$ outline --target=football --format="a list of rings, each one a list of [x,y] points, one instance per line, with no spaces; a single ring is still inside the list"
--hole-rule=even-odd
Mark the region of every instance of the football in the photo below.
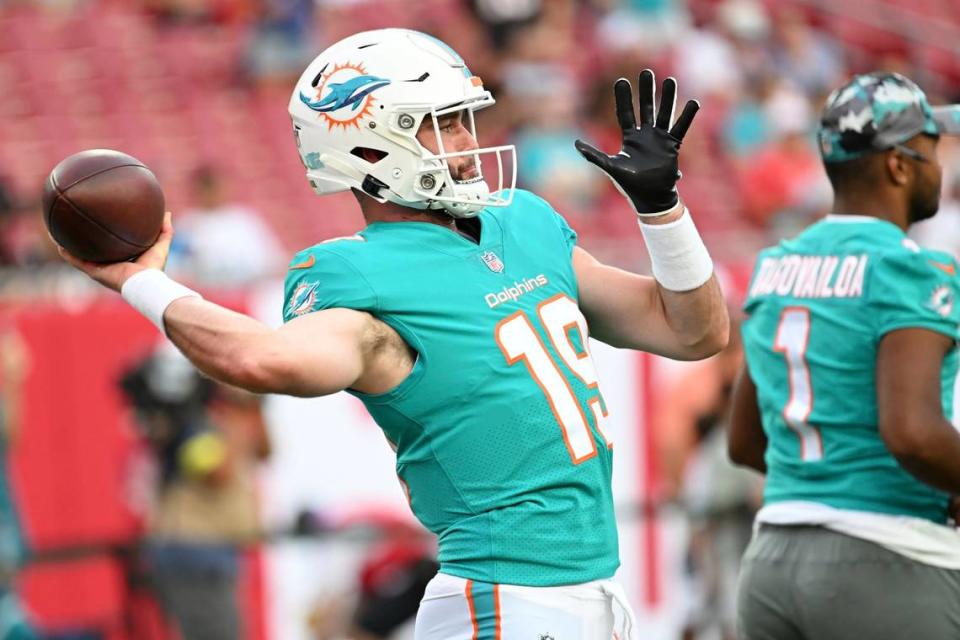
[[[154,174],[139,160],[122,152],[105,149],[91,149],[69,156],[54,167],[45,184],[43,192],[44,222],[53,240],[76,257],[90,262],[107,263],[135,259],[155,242],[162,228],[165,201],[162,189]]]

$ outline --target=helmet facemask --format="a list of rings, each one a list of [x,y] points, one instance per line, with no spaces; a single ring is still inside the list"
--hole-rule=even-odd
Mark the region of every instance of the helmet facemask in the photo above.
[[[473,139],[477,141],[475,111],[493,104],[494,99],[488,94],[477,99],[441,108],[432,108],[426,116],[430,117],[438,153],[433,153],[421,144],[422,154],[421,165],[414,183],[414,193],[425,201],[427,209],[445,209],[453,217],[472,217],[485,207],[500,207],[509,205],[513,197],[513,186],[516,180],[516,166],[515,147],[508,145],[471,149],[460,151],[446,151],[440,127],[440,118],[461,111],[466,118],[464,123]],[[449,159],[471,157],[477,172],[476,176],[463,180],[456,179],[451,170]],[[482,155],[495,160],[497,165],[497,186],[492,194],[483,174],[482,165]],[[511,171],[509,185],[505,183],[504,156],[506,152]]]

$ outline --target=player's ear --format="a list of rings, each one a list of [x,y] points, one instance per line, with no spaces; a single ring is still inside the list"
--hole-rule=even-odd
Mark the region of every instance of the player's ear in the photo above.
[[[892,182],[898,186],[904,186],[908,183],[910,178],[908,164],[905,160],[904,155],[895,150],[890,150],[885,153],[884,161],[887,174]]]

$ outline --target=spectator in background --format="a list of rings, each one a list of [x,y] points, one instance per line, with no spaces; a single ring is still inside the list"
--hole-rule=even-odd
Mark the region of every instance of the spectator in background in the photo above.
[[[582,97],[592,88],[584,86],[584,80],[595,81],[595,73],[582,74],[593,58],[591,43],[581,36],[583,5],[573,0],[556,0],[542,5],[534,21],[513,30],[501,71],[502,86],[516,121],[518,176],[525,188],[534,189],[572,216],[593,214],[599,192],[610,183],[584,162],[569,140],[591,136],[581,125],[580,111],[584,108]],[[603,86],[603,93],[609,97],[609,87]]]
[[[44,224],[39,195],[33,199],[25,200],[18,198],[7,182],[0,178],[0,266],[35,266],[52,262],[60,262],[55,246],[50,241]]]
[[[763,105],[777,82],[775,76],[765,76],[746,83],[743,90],[727,111],[721,124],[720,136],[725,154],[731,157],[735,164],[742,164],[768,143],[772,135],[772,128]]]
[[[583,9],[577,0],[552,0],[541,5],[541,9],[533,21],[512,31],[506,46],[503,63],[506,67],[503,72],[506,77],[510,72],[509,67],[516,65],[542,64],[562,66],[576,73],[587,66],[592,75],[596,73],[595,67],[591,68],[593,60],[589,39],[593,36],[591,30],[585,27]]]
[[[799,88],[809,96],[825,95],[844,79],[845,70],[842,55],[834,43],[822,32],[815,31],[798,9],[786,7],[778,10],[774,15],[775,42],[771,53],[776,73]]]
[[[595,3],[602,6],[608,11],[598,25],[600,39],[606,47],[614,51],[631,51],[640,56],[653,56],[683,37],[690,26],[690,19],[685,0],[601,0]]]
[[[204,377],[169,343],[164,342],[153,354],[126,374],[120,385],[137,412],[141,427],[156,457],[160,471],[155,504],[148,519],[147,565],[150,577],[164,610],[177,624],[184,640],[235,640],[242,637],[242,617],[238,608],[238,578],[242,547],[257,540],[261,534],[253,473],[255,464],[269,456],[269,443],[259,397],[214,382]]]
[[[303,67],[313,56],[312,25],[314,0],[255,0],[255,23],[246,56],[247,71],[257,85],[283,86],[284,91],[296,81]]]
[[[25,555],[25,541],[19,522],[7,465],[8,454],[15,442],[20,427],[22,383],[29,369],[29,356],[21,337],[13,330],[7,329],[0,337],[0,364],[3,376],[0,392],[0,637],[4,640],[30,640],[36,637],[20,605],[15,592],[14,578]]]
[[[763,110],[772,130],[773,140],[743,164],[740,173],[740,189],[744,202],[744,213],[755,225],[767,229],[776,239],[791,234],[825,213],[830,201],[830,188],[820,169],[820,161],[813,146],[812,138],[813,114],[807,97],[788,84],[782,82],[772,89],[763,106]]]
[[[754,83],[771,73],[771,63],[769,53],[769,48],[772,25],[768,10],[760,0],[725,0],[717,6],[715,23],[721,34],[729,40],[734,49],[737,64],[741,71],[741,75],[743,83]]]
[[[744,71],[738,61],[738,53],[718,13],[714,18],[713,22],[688,31],[679,41],[673,52],[676,75],[684,79],[685,89],[691,95],[696,95],[705,102],[726,104],[734,100],[743,83]]]
[[[48,265],[55,265],[60,266],[60,260],[55,244],[51,242],[44,222],[41,201],[38,196],[22,202],[14,212],[9,229],[10,250],[14,265],[22,267],[36,267]]]
[[[346,533],[358,527],[371,529],[376,537],[364,555],[351,592],[328,595],[313,606],[310,617],[311,638],[315,640],[384,640],[411,628],[428,583],[439,569],[435,545],[423,529],[406,518],[399,519],[387,512],[379,513],[373,512],[340,527],[340,533]]]
[[[496,49],[501,49],[507,46],[515,31],[532,23],[539,17],[543,7],[543,0],[470,0],[472,10],[483,25],[492,44]]]
[[[2,178],[0,178],[0,266],[8,266],[13,264],[14,262],[10,245],[10,232],[14,209],[13,195],[7,182]]]
[[[224,5],[223,1],[217,0],[142,0],[143,7],[155,17],[160,24],[172,25],[177,24],[206,24],[216,19],[218,5]]]
[[[585,162],[569,140],[590,137],[578,123],[577,112],[579,106],[575,82],[570,73],[565,68],[548,65],[515,65],[506,79],[507,89],[514,98],[521,97],[523,104],[536,105],[526,113],[527,122],[516,132],[518,174],[522,180],[522,186],[538,193],[569,215],[590,215],[601,192],[610,182]]]
[[[194,171],[192,185],[195,207],[184,211],[182,218],[177,219],[177,244],[172,248],[169,271],[201,286],[212,287],[238,287],[251,284],[267,276],[278,274],[285,263],[284,252],[277,237],[256,211],[249,207],[228,201],[222,177],[218,170],[208,165]]]
[[[743,351],[739,328],[741,314],[738,307],[744,295],[743,286],[731,272],[721,268],[718,272],[726,296],[731,320],[730,341],[724,350],[708,360],[688,364],[665,383],[656,417],[658,451],[663,477],[662,498],[683,505],[689,525],[685,585],[688,598],[683,639],[734,640],[736,616],[735,594],[741,557],[750,540],[754,516],[761,503],[763,480],[747,470],[736,467],[727,456],[726,434],[734,384],[743,361]]]

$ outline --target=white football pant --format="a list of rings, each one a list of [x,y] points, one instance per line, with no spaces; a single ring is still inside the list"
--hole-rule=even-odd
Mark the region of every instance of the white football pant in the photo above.
[[[416,622],[415,640],[633,640],[634,616],[620,586],[611,580],[599,580],[581,584],[556,587],[532,587],[481,583],[438,572],[428,585],[420,606]]]

